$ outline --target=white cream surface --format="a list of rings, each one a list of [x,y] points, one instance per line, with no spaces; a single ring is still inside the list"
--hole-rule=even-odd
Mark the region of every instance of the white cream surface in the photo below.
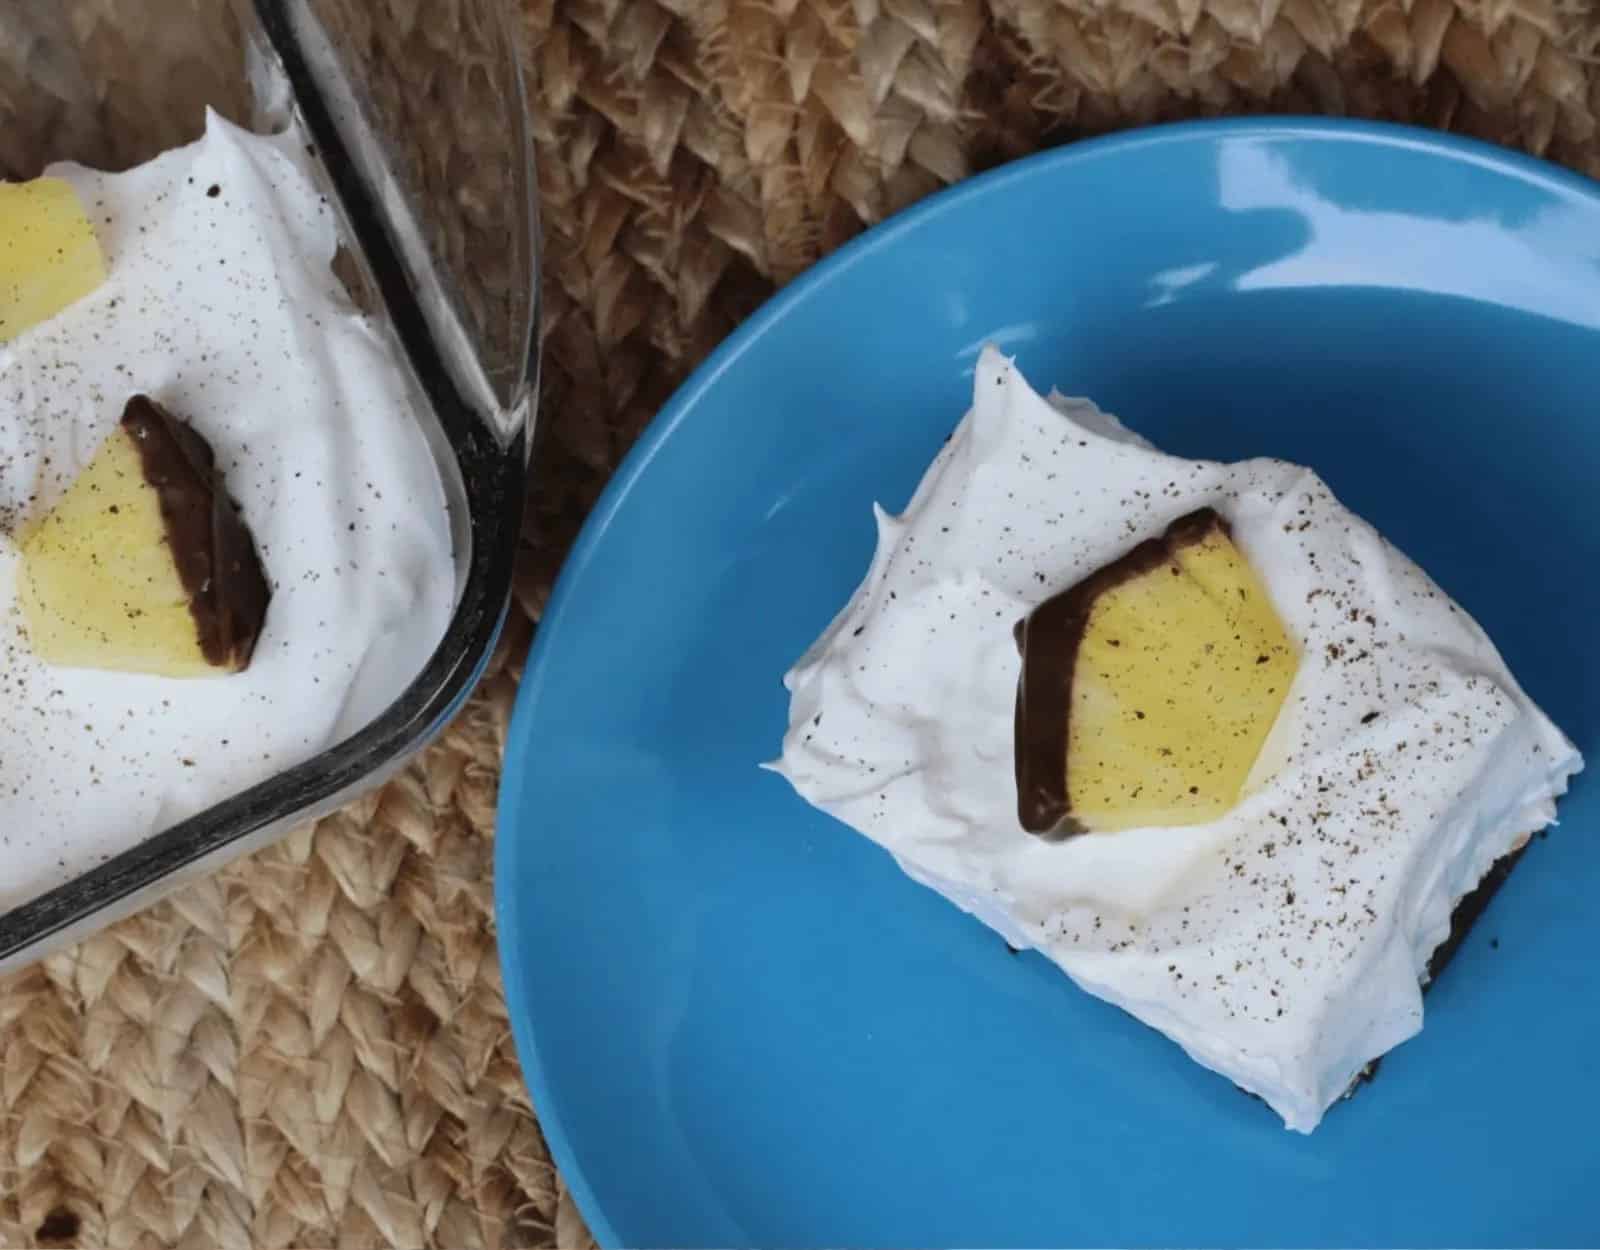
[[[120,175],[61,164],[48,171],[73,183],[97,232],[110,274],[98,291],[0,348],[0,601],[0,910],[13,906],[241,790],[308,759],[370,722],[419,672],[447,627],[455,590],[446,501],[432,456],[416,423],[410,377],[382,331],[355,309],[329,267],[339,240],[335,216],[317,186],[299,133],[257,137],[211,114],[203,139]],[[182,680],[48,667],[31,654],[15,599],[18,528],[51,507],[115,427],[130,395],[147,392],[207,438],[256,539],[273,595],[252,665],[238,676]]]
[[[1164,456],[1084,401],[1044,401],[999,352],[987,348],[977,363],[974,404],[898,519],[878,511],[879,543],[868,575],[840,614],[787,676],[791,720],[777,768],[802,796],[887,848],[906,871],[998,931],[1015,947],[1040,949],[1087,991],[1119,1005],[1272,1106],[1290,1128],[1309,1133],[1367,1063],[1420,1030],[1424,971],[1457,903],[1497,860],[1555,817],[1554,802],[1583,763],[1576,749],[1522,692],[1482,629],[1420,570],[1341,504],[1311,470],[1273,459],[1227,464]],[[1029,610],[1196,508],[1221,512],[1303,653],[1295,683],[1238,805],[1218,821],[1184,828],[1143,828],[1046,842],[1019,827],[1013,767],[1013,711],[1019,660],[1011,628]]]

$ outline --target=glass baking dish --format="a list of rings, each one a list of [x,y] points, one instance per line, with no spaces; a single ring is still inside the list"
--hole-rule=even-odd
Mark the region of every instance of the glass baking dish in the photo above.
[[[5,0],[0,6],[0,179],[32,178],[50,161],[67,159],[107,170],[125,169],[201,135],[207,105],[235,123],[268,132],[297,119],[345,228],[337,270],[356,301],[391,333],[410,369],[416,417],[434,454],[450,512],[457,597],[448,630],[421,673],[376,720],[332,748],[146,840],[0,916],[0,969],[18,964],[152,902],[157,895],[330,810],[391,775],[445,727],[482,674],[506,614],[521,523],[537,372],[538,248],[530,131],[510,15],[503,0],[50,0]]]

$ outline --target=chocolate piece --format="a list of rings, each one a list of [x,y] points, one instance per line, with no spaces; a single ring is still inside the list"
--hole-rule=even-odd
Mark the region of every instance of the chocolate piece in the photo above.
[[[247,667],[263,624],[270,593],[250,534],[227,493],[210,447],[198,433],[143,395],[127,403],[122,420],[53,508],[21,535],[17,597],[32,649],[44,661],[55,665],[183,678],[215,676]]]
[[[1055,841],[1088,831],[1069,815],[1067,784],[1068,709],[1071,701],[1074,671],[1090,611],[1102,592],[1149,572],[1167,561],[1166,537],[1143,541],[1123,556],[1035,608],[1013,628],[1022,663],[1014,714],[1014,751],[1019,820],[1025,830]]]
[[[145,395],[136,395],[127,402],[121,424],[139,451],[144,478],[157,495],[167,541],[193,617],[200,649],[209,665],[238,672],[248,666],[265,617],[271,594],[251,535],[227,493],[210,445],[196,431]]]
[[[1206,507],[1179,518],[1164,531],[1037,607],[1015,629],[1022,660],[1015,709],[1015,763],[1019,821],[1025,830],[1053,840],[1093,830],[1200,823],[1217,817],[1234,804],[1290,686],[1298,661],[1267,594],[1216,512]]]

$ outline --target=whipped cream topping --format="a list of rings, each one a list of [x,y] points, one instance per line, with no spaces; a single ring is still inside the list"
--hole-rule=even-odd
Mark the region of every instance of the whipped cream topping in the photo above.
[[[1421,1029],[1421,980],[1457,903],[1496,861],[1554,818],[1554,801],[1583,763],[1574,747],[1522,692],[1484,632],[1424,573],[1339,502],[1311,470],[1268,458],[1227,464],[1165,456],[1083,400],[1042,399],[999,352],[986,348],[977,365],[974,406],[935,460],[901,518],[877,510],[878,546],[865,582],[787,677],[791,721],[777,768],[803,797],[886,847],[906,871],[1001,933],[1014,947],[1040,949],[1086,990],[1119,1005],[1271,1105],[1290,1128],[1310,1132],[1368,1062]],[[1025,833],[1017,823],[1012,720],[1019,660],[1011,628],[1031,609],[1195,509],[1210,506],[1227,519],[1303,656],[1294,684],[1236,808],[1211,824],[1088,834],[1053,843]]]
[[[0,578],[0,909],[15,905],[190,815],[324,750],[375,718],[422,668],[447,626],[456,590],[446,504],[434,461],[412,413],[417,405],[406,368],[382,330],[356,311],[329,267],[339,241],[335,213],[319,191],[299,132],[258,137],[210,114],[204,138],[126,173],[105,174],[66,164],[47,171],[71,181],[97,231],[110,276],[96,292],[0,348]],[[274,593],[253,662],[242,675],[182,680],[47,667],[31,654],[15,600],[17,528],[51,508],[114,428],[130,395],[144,392],[190,423],[209,441],[254,537]]]

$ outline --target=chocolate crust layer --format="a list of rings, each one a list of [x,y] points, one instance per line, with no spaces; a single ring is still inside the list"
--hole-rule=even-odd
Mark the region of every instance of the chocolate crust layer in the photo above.
[[[1449,931],[1444,941],[1434,950],[1427,963],[1421,991],[1426,995],[1460,948],[1482,915],[1511,874],[1530,845],[1525,843],[1494,862],[1475,888],[1460,899],[1452,912]],[[1350,1098],[1358,1088],[1376,1079],[1384,1055],[1371,1060],[1357,1076],[1343,1097]]]
[[[219,668],[240,672],[248,666],[264,622],[271,594],[252,536],[227,492],[209,443],[188,425],[146,395],[134,395],[127,403],[120,425],[138,451],[145,481],[156,492],[167,542],[188,601],[201,651],[207,662]]]

